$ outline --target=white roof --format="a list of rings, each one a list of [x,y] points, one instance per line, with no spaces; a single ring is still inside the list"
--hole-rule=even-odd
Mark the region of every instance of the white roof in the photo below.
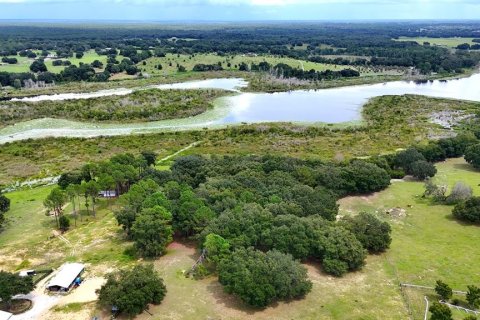
[[[0,320],[7,320],[11,318],[13,314],[11,313],[0,310]]]
[[[75,279],[84,269],[84,265],[80,263],[67,263],[62,266],[60,270],[50,281],[46,287],[58,286],[64,288],[69,288]]]

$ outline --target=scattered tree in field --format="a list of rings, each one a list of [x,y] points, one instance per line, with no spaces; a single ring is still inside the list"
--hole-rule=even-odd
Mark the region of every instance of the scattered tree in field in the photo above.
[[[5,220],[4,215],[10,208],[10,199],[1,193],[0,194],[0,228]]]
[[[440,280],[437,280],[436,282],[435,291],[441,298],[443,300],[448,301],[452,296],[453,292],[451,288],[445,283]]]
[[[474,167],[476,168],[480,168],[480,144],[476,144],[470,146],[466,148],[464,157],[466,161]]]
[[[167,290],[162,279],[157,272],[153,269],[153,265],[149,265],[143,266],[139,265],[130,270],[123,270],[107,275],[107,282],[103,285],[99,291],[99,303],[103,306],[109,309],[113,306],[116,306],[120,312],[132,317],[143,312],[148,306],[148,304],[160,304],[166,294]]]
[[[416,178],[420,180],[424,180],[431,177],[435,176],[437,172],[437,170],[433,164],[426,161],[420,160],[411,164],[410,173],[412,175]]]
[[[390,235],[391,233],[391,226],[386,222],[382,222],[372,214],[366,213],[361,213],[352,217],[348,217],[344,219],[342,225],[347,229],[354,234],[357,239],[361,242],[364,248],[373,253],[382,252],[389,248],[392,239]]]
[[[58,220],[61,215],[62,215],[63,211],[63,207],[66,202],[66,197],[65,193],[61,188],[57,187],[53,188],[50,193],[44,201],[43,203],[45,207],[49,210],[49,212],[53,211],[55,217],[57,222],[57,226],[60,227],[59,220]]]
[[[434,302],[429,308],[429,310],[431,314],[430,320],[453,320],[452,313],[449,307],[445,305],[438,302]]]
[[[457,204],[454,208],[452,212],[453,216],[458,219],[461,220],[473,223],[477,223],[480,222],[480,197],[473,197],[463,202]]]
[[[336,276],[341,276],[349,271],[359,270],[364,265],[366,256],[366,252],[359,240],[349,231],[340,227],[331,227],[322,231],[325,233],[323,238],[319,243],[322,258],[322,266],[325,272],[329,273]]]
[[[19,275],[2,271],[0,271],[0,300],[8,305],[9,307],[11,302],[12,297],[18,294],[26,294],[30,292],[34,289],[34,285],[31,277],[20,277]]]
[[[474,315],[469,315],[464,318],[462,319],[465,320],[478,320],[478,318]]]
[[[475,309],[479,307],[480,307],[480,288],[476,286],[472,285],[468,286],[467,285],[467,290],[466,299],[470,307]]]
[[[472,188],[469,186],[461,182],[457,182],[454,186],[451,192],[446,199],[447,204],[455,204],[460,202],[465,201],[471,198],[473,194]]]
[[[30,66],[30,70],[35,73],[42,72],[46,72],[47,70],[47,68],[43,60],[35,60]]]
[[[103,64],[102,62],[98,60],[94,60],[91,64],[91,65],[93,68],[97,68],[98,69],[103,68]]]
[[[142,151],[141,154],[143,158],[146,162],[148,166],[150,166],[155,165],[156,161],[156,155],[154,152],[150,151]]]
[[[144,257],[157,257],[165,254],[166,246],[172,241],[173,231],[171,224],[172,216],[164,207],[156,206],[152,208],[143,209],[136,218],[132,226],[132,238],[135,242],[135,247]]]
[[[398,153],[395,157],[395,166],[401,168],[408,174],[412,174],[413,170],[412,166],[415,162],[420,161],[425,161],[425,158],[417,149],[413,148],[409,148],[405,150]]]
[[[312,284],[307,277],[307,270],[299,263],[293,260],[291,256],[274,250],[266,253],[249,248],[250,249],[239,248],[232,253],[229,257],[222,260],[219,266],[219,281],[224,285],[226,292],[234,294],[240,297],[246,303],[253,306],[262,308],[267,306],[274,301],[303,297],[311,290]]]
[[[99,185],[95,180],[91,180],[84,185],[85,190],[84,191],[86,196],[90,198],[91,200],[93,216],[97,215],[96,214],[95,207],[99,195],[98,194],[100,190],[100,186]]]
[[[59,217],[59,228],[62,232],[66,232],[69,229],[70,225],[70,220],[64,215],[63,215]]]

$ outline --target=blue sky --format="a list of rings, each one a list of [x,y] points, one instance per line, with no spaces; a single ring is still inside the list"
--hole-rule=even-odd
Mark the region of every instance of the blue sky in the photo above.
[[[382,20],[399,19],[480,19],[480,0],[128,0],[0,0],[0,19],[54,19],[67,20],[71,19],[116,20],[211,21],[279,20],[335,20],[378,19]]]

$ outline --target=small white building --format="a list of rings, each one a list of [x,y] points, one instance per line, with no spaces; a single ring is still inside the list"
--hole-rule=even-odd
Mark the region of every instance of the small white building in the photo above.
[[[84,269],[84,265],[80,263],[65,263],[60,269],[58,273],[53,277],[47,285],[47,289],[51,291],[60,291],[65,292],[69,291],[74,284],[76,279],[80,276]]]
[[[12,319],[10,318],[14,315],[11,313],[0,310],[0,320],[7,320]]]

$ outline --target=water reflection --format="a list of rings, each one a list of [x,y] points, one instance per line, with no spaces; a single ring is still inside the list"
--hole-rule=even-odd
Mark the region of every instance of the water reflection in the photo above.
[[[230,97],[226,100],[231,109],[230,113],[219,122],[224,123],[283,121],[318,122],[336,123],[359,120],[361,116],[361,107],[371,98],[384,95],[394,95],[415,94],[436,97],[480,101],[480,73],[470,77],[446,81],[437,80],[431,81],[400,81],[377,84],[305,91],[295,91],[269,94],[265,93],[256,94],[248,93]]]

